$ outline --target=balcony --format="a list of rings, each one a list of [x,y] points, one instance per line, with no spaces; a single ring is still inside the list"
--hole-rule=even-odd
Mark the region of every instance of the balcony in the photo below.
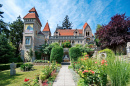
[[[83,41],[84,37],[85,36],[50,36],[49,39],[52,40],[61,40],[59,39],[64,40],[71,40],[74,39],[72,40],[77,39],[82,39]]]

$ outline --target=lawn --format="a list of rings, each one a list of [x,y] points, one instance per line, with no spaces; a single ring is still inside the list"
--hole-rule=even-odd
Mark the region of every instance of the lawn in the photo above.
[[[40,72],[43,67],[44,66],[34,66],[34,70],[33,71],[29,71],[25,72],[20,71],[20,68],[16,68],[16,75],[12,76],[10,76],[10,70],[1,71],[0,74],[0,86],[22,86],[23,83],[25,78],[32,79],[33,79],[36,74],[40,73]]]

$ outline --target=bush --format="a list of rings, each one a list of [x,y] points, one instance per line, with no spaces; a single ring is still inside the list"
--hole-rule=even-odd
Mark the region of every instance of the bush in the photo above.
[[[62,47],[65,48],[70,48],[71,47],[71,43],[67,41],[67,42],[62,43]]]
[[[0,64],[0,69],[1,71],[10,69],[10,63],[8,64]],[[20,65],[24,64],[22,63],[15,63],[16,65],[16,67],[20,67]]]
[[[76,47],[73,47],[69,49],[69,55],[72,61],[73,60],[77,60],[78,57],[82,55],[81,54],[80,49]]]
[[[49,60],[53,61],[57,61],[55,62],[61,63],[62,62],[63,52],[63,48],[61,47],[54,47],[53,49],[52,47],[51,54],[50,58],[52,58]]]
[[[36,59],[39,59],[37,60],[41,59],[41,53],[37,51],[35,51],[35,55]]]
[[[99,54],[101,52],[105,52],[107,54],[107,58],[111,58],[116,56],[115,55],[114,52],[110,49],[106,48],[106,49],[99,51]]]
[[[34,64],[26,63],[20,66],[21,71],[30,71],[32,69],[33,65]]]

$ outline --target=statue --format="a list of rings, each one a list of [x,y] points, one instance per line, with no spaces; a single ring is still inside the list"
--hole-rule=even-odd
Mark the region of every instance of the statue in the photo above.
[[[16,69],[15,71],[16,65],[14,62],[11,64],[10,65],[10,69],[11,67],[10,71],[10,75],[15,75],[16,73]]]
[[[69,59],[67,55],[65,55],[64,60],[65,62],[69,61]]]

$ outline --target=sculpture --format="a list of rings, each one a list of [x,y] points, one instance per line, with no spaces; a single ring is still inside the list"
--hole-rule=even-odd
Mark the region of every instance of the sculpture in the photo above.
[[[10,65],[10,69],[11,67],[10,71],[10,75],[15,75],[16,73],[16,69],[15,71],[16,65],[14,62],[11,64]]]

